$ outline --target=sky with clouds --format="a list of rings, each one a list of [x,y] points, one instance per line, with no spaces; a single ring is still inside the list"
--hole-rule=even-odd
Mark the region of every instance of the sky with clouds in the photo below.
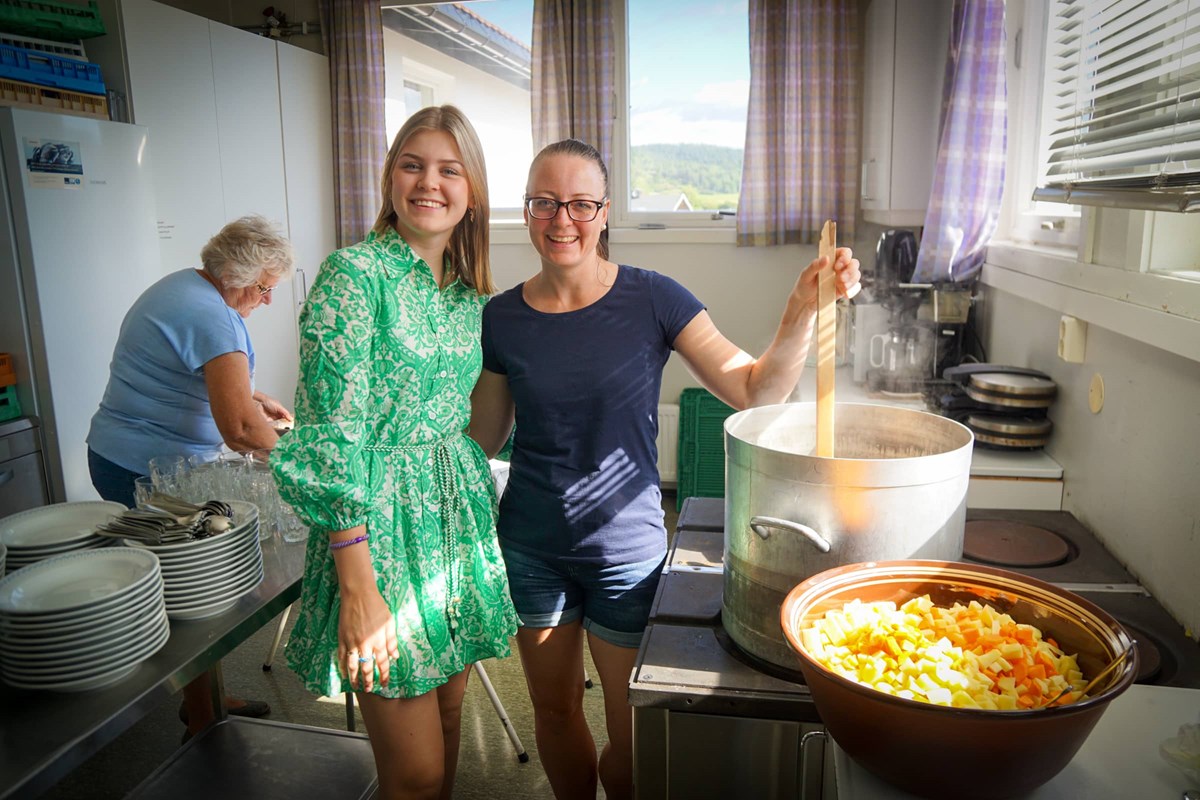
[[[742,148],[744,144],[746,108],[749,87],[747,0],[630,0],[630,144],[671,143],[700,143]],[[532,0],[494,0],[470,4],[470,9],[528,44],[531,40]]]

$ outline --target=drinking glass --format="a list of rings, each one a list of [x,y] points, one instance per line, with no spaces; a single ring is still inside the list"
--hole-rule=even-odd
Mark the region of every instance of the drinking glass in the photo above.
[[[154,487],[157,491],[167,494],[175,494],[180,473],[184,471],[186,464],[185,458],[180,455],[152,457],[149,462],[149,476]]]
[[[281,516],[282,538],[285,543],[292,543],[303,542],[308,538],[309,530],[301,521],[289,505],[281,501]]]
[[[151,477],[147,476],[140,476],[134,479],[134,499],[136,507],[141,507],[148,504],[150,497],[156,490]]]

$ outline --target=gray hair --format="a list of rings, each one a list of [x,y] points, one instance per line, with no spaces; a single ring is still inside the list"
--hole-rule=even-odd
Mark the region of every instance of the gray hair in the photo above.
[[[259,215],[248,215],[227,224],[205,245],[200,254],[204,270],[224,287],[231,289],[245,288],[257,283],[262,275],[283,279],[291,276],[294,271],[294,255],[291,243],[272,222]]]

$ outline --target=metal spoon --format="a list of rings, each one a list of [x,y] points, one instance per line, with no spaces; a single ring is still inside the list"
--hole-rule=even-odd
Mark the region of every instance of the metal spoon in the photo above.
[[[1136,640],[1131,640],[1130,645],[1116,656],[1107,666],[1093,677],[1085,686],[1079,695],[1082,699],[1100,680],[1108,675],[1119,665],[1123,662],[1126,658],[1136,647]],[[1065,694],[1072,691],[1069,686],[1049,701],[1043,704],[1040,708],[1048,707],[1054,704]]]

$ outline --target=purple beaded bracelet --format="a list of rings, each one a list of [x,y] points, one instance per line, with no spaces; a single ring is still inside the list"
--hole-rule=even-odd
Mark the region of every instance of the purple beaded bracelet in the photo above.
[[[351,546],[369,540],[369,535],[365,534],[353,539],[339,542],[331,542],[329,546],[331,550],[335,550]]]

